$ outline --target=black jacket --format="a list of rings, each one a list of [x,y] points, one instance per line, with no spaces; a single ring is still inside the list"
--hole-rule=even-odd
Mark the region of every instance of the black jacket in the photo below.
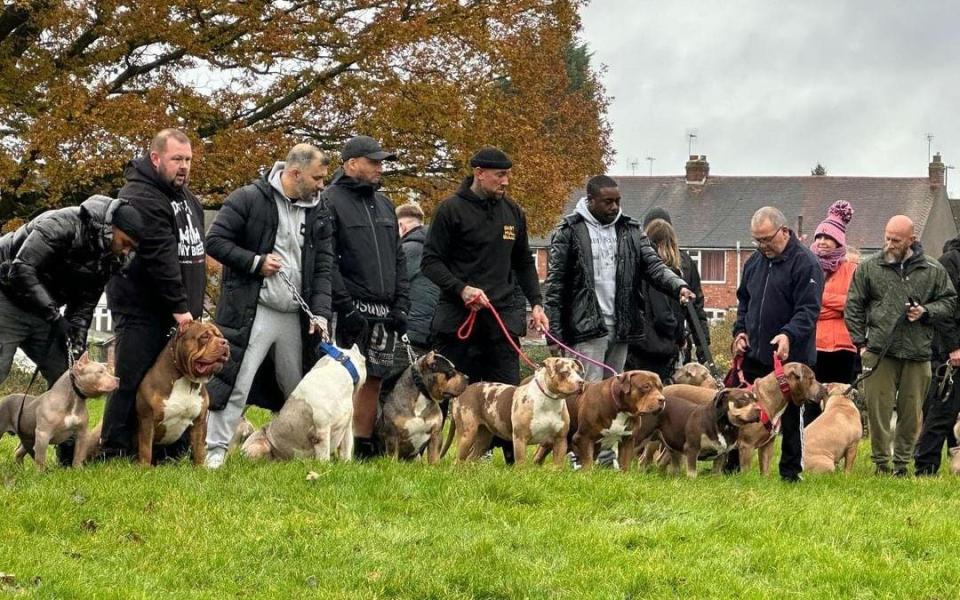
[[[432,324],[432,333],[445,335],[454,333],[468,315],[459,293],[468,285],[483,290],[503,319],[510,333],[519,337],[526,332],[524,307],[515,302],[514,291],[518,283],[531,306],[542,304],[536,267],[529,245],[526,219],[523,210],[512,199],[482,199],[472,192],[473,176],[465,178],[456,194],[442,202],[436,210],[423,251],[422,272],[441,289],[441,295]],[[480,318],[489,319],[488,311],[482,311]],[[500,332],[494,325],[486,330]]]
[[[60,307],[66,305],[65,318],[80,331],[85,333],[90,325],[95,308],[108,280],[123,267],[124,261],[110,253],[112,237],[112,214],[122,201],[94,195],[78,206],[48,211],[12,232],[0,237],[0,288],[16,305],[49,321],[59,318]]]
[[[820,311],[824,280],[823,271],[815,255],[790,232],[790,238],[784,252],[775,258],[768,259],[758,250],[744,264],[741,283],[737,291],[738,304],[737,317],[733,330],[734,336],[746,331],[749,342],[748,357],[772,369],[773,349],[769,341],[782,332],[788,335],[791,350],[786,362],[796,361],[812,366],[816,361],[816,339],[815,330]]]
[[[338,170],[323,194],[323,200],[330,215],[332,227],[332,245],[336,262],[332,274],[333,309],[343,313],[353,310],[355,300],[384,304],[405,313],[409,310],[408,285],[405,260],[400,244],[398,226],[394,206],[386,196],[376,191],[374,186],[359,181]]]
[[[960,347],[960,302],[952,318],[943,320],[935,330],[933,342],[933,357],[939,362],[945,362],[950,352]],[[960,290],[960,237],[948,241],[944,244],[943,254],[938,261],[943,265],[955,290]]]
[[[421,265],[423,252],[427,231],[423,226],[419,226],[407,232],[402,238],[401,242],[406,260],[407,274],[409,282],[409,288],[410,306],[408,320],[408,337],[412,344],[422,347],[428,346],[432,319],[440,294],[440,289],[421,272]]]
[[[196,197],[185,187],[177,190],[162,181],[147,155],[129,162],[124,171],[126,182],[119,192],[120,198],[125,199],[141,213],[144,227],[136,254],[129,267],[123,273],[112,278],[107,287],[108,306],[115,312],[158,317],[173,323],[172,314],[190,312],[195,319],[201,316],[206,283],[205,266],[203,209]]]
[[[231,193],[224,203],[207,235],[207,250],[210,256],[223,264],[223,277],[215,321],[230,345],[230,357],[228,363],[207,385],[212,410],[219,410],[225,407],[247,348],[263,279],[259,271],[267,254],[273,250],[278,227],[278,211],[272,187],[265,176]],[[331,316],[331,272],[333,261],[331,246],[329,216],[321,205],[306,211],[304,241],[301,253],[302,276],[300,294],[308,302],[311,312],[329,320]],[[259,369],[249,396],[251,403],[271,409],[282,407],[284,399],[276,380],[272,361],[268,355]],[[308,317],[301,311],[301,335],[303,343],[303,370],[308,371],[319,357],[316,351],[316,340],[310,341]],[[262,256],[254,273],[250,272],[256,255]]]
[[[602,337],[608,334],[594,288],[593,258],[589,233],[582,215],[575,213],[564,218],[558,225],[551,237],[547,278],[545,282],[545,309],[553,333],[568,345]],[[626,215],[621,215],[615,226],[617,234],[617,290],[615,301],[616,341],[622,343],[640,343],[645,339],[643,318],[644,304],[641,282],[648,281],[656,288],[673,297],[678,298],[680,288],[687,285],[662,262],[646,236],[642,233],[639,222]]]

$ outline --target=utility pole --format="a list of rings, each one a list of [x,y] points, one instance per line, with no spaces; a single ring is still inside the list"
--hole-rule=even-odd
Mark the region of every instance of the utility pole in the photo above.
[[[649,163],[649,176],[652,176],[653,172],[653,163],[656,159],[655,157],[651,156],[647,156],[646,159]]]
[[[932,143],[933,138],[934,140],[934,135],[931,133],[927,133],[926,138],[928,142],[928,164],[931,160],[932,154],[931,155]]]
[[[628,165],[631,170],[633,176],[636,176],[636,173],[638,165],[639,160],[635,158],[633,159],[629,159],[628,161]]]

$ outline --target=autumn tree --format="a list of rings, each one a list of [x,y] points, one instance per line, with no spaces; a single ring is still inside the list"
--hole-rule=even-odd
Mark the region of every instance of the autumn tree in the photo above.
[[[827,170],[823,165],[818,162],[815,167],[811,171],[811,176],[823,176],[827,175]]]
[[[247,182],[299,140],[334,151],[351,135],[367,133],[400,152],[386,183],[398,196],[419,195],[428,210],[459,183],[469,154],[484,144],[499,145],[514,157],[516,165],[512,194],[527,208],[536,231],[543,232],[557,217],[569,191],[600,171],[610,154],[605,95],[585,48],[577,42],[579,0],[306,0],[15,0],[6,3],[0,17],[0,221],[27,216],[45,208],[74,203],[95,192],[112,193],[122,184],[123,164],[141,152],[154,131],[166,126],[181,126],[194,140],[195,163],[191,186],[213,206],[234,188]]]

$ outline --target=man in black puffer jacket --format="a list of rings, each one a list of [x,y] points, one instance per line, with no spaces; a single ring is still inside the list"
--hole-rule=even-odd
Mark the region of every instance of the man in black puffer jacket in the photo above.
[[[587,196],[579,201],[573,214],[566,216],[555,229],[551,239],[545,298],[545,309],[554,335],[579,352],[610,366],[618,372],[623,370],[629,344],[642,344],[644,340],[644,307],[640,291],[642,282],[646,280],[671,297],[693,297],[686,283],[667,268],[641,230],[639,223],[621,211],[619,186],[612,178],[602,175],[591,178],[587,184]],[[606,376],[601,368],[589,363],[584,365],[587,380],[598,381]]]
[[[108,280],[126,264],[125,258],[138,244],[142,222],[139,213],[125,202],[102,196],[93,196],[78,206],[48,211],[0,239],[0,383],[6,379],[18,346],[36,363],[50,387],[67,369],[67,348],[77,357],[82,354],[95,308]],[[67,457],[59,446],[62,464]]]
[[[376,417],[381,381],[391,371],[396,338],[406,333],[409,304],[405,259],[400,243],[394,205],[379,191],[383,160],[395,160],[397,155],[383,150],[378,142],[367,136],[358,136],[348,140],[341,152],[342,166],[335,173],[323,196],[331,217],[333,249],[337,266],[332,273],[332,300],[336,318],[334,330],[338,344],[347,348],[356,342],[367,359],[367,380],[354,397],[354,417],[355,455],[361,459],[375,455],[377,450],[372,438]]]
[[[210,396],[206,465],[210,468],[220,468],[247,401],[277,411],[318,358],[317,338],[311,339],[311,334],[325,335],[330,317],[332,256],[329,219],[317,196],[326,176],[329,158],[310,144],[298,144],[291,149],[284,162],[277,162],[268,174],[228,195],[207,236],[207,253],[225,266],[215,321],[231,346],[227,365],[206,385]],[[311,323],[280,275],[281,271],[307,303],[319,322]]]
[[[192,159],[192,147],[189,139],[181,130],[164,129],[155,136],[147,154],[128,163],[124,171],[126,182],[118,194],[140,212],[144,226],[140,246],[128,269],[112,278],[107,287],[108,305],[113,315],[117,342],[116,350],[119,387],[109,398],[105,407],[101,433],[102,455],[105,459],[135,453],[136,413],[136,393],[141,381],[167,343],[170,330],[174,325],[181,326],[201,316],[206,283],[203,219],[202,205],[188,188]],[[186,447],[182,442],[169,450],[174,454]]]

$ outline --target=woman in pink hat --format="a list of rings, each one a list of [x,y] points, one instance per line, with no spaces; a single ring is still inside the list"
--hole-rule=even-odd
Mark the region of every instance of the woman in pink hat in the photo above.
[[[844,323],[844,311],[848,290],[857,264],[847,260],[846,230],[854,211],[848,202],[838,200],[829,207],[827,217],[817,227],[811,249],[818,258],[825,275],[825,281],[821,310],[817,324],[816,335],[817,363],[814,370],[818,382],[852,383],[855,377],[856,348]]]

